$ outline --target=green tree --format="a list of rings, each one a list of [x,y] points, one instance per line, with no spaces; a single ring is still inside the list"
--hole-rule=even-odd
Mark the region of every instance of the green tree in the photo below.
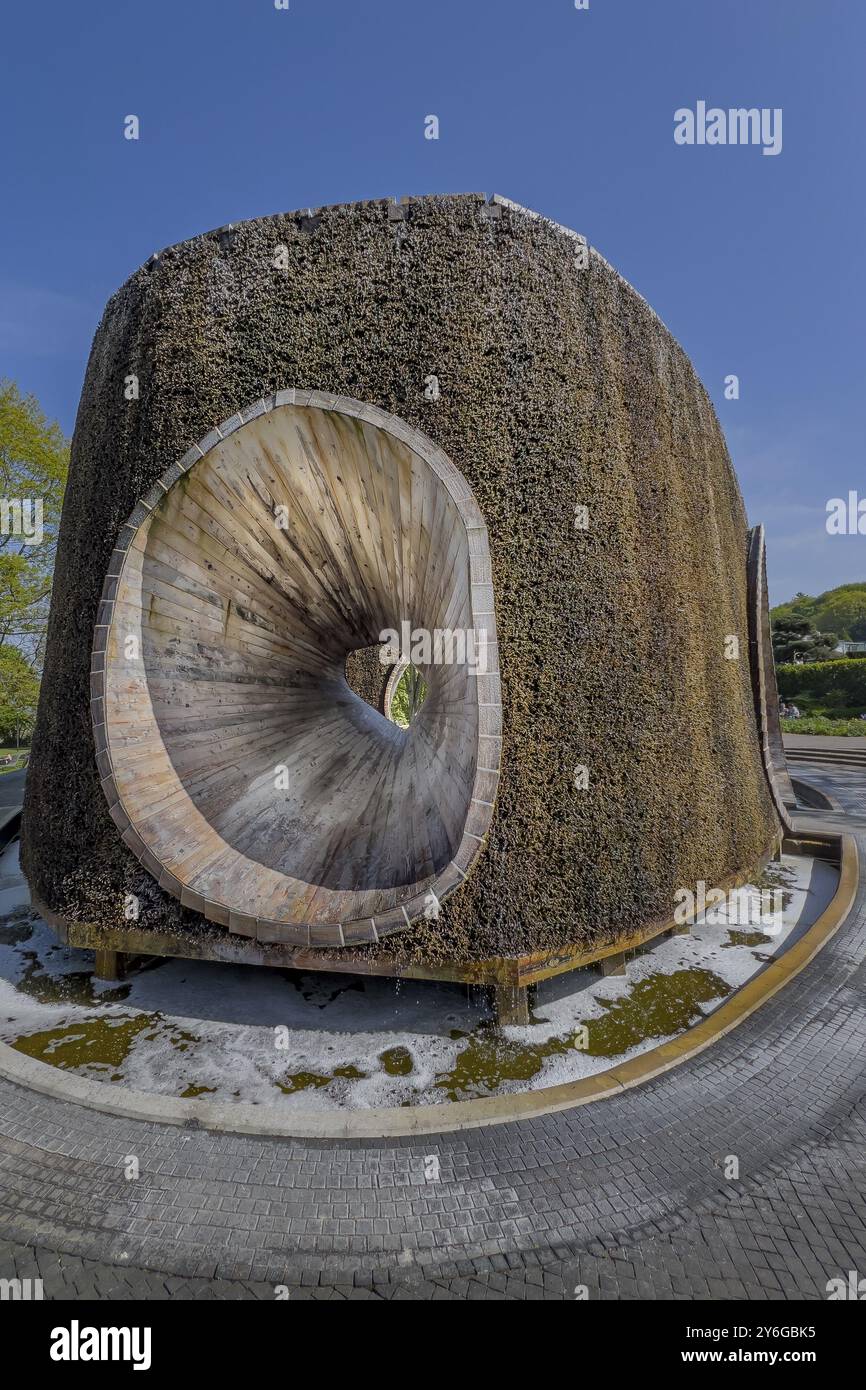
[[[6,644],[0,648],[0,741],[5,744],[14,743],[17,748],[22,742],[29,743],[35,721],[39,690],[39,680],[33,668],[24,655],[14,645]]]
[[[831,658],[838,640],[835,634],[818,632],[808,619],[786,616],[772,620],[772,641],[774,657],[777,664],[798,661],[810,662],[825,661]]]
[[[62,500],[68,468],[69,446],[58,424],[49,422],[33,396],[22,396],[14,383],[0,380],[0,653],[10,646],[18,648],[33,666],[41,666]]]
[[[416,668],[409,664],[398,682],[391,701],[390,716],[393,721],[403,728],[408,727],[426,697],[427,691],[427,684]]]
[[[860,640],[853,633],[854,625],[866,616],[866,582],[853,582],[838,586],[815,597],[799,593],[789,602],[774,607],[771,611],[773,621],[789,618],[806,619],[820,632],[838,634],[842,639]]]

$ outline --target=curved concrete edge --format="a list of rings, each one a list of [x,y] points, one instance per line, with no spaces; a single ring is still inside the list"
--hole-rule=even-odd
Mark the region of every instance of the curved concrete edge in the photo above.
[[[844,808],[838,800],[828,792],[794,775],[791,779],[795,794],[799,805],[806,815],[810,809],[823,809],[832,810],[844,816],[846,813]],[[812,802],[803,799],[803,791],[807,796],[812,798]]]
[[[325,1140],[357,1140],[432,1135],[534,1118],[613,1096],[652,1079],[699,1054],[743,1022],[801,972],[843,925],[855,900],[859,882],[859,858],[856,840],[848,834],[841,836],[840,880],[830,904],[798,941],[703,1020],[677,1038],[593,1076],[531,1092],[437,1105],[340,1113],[326,1112],[302,1116],[277,1113],[264,1106],[162,1097],[61,1072],[0,1042],[0,1077],[54,1099],[89,1107],[120,1118],[253,1136]]]

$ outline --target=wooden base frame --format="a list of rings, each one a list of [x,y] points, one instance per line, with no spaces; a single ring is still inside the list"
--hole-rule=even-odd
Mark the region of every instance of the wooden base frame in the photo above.
[[[671,917],[653,921],[640,930],[593,949],[568,947],[513,956],[432,965],[404,963],[394,955],[360,956],[348,950],[340,952],[245,939],[217,929],[195,936],[149,930],[133,924],[108,931],[96,925],[64,918],[36,902],[36,908],[66,945],[96,951],[95,973],[100,979],[121,979],[127,957],[157,956],[219,961],[318,972],[347,973],[366,976],[462,983],[491,989],[499,1026],[524,1026],[530,1022],[529,990],[539,982],[574,970],[595,966],[605,975],[623,974],[628,954],[665,935],[689,930]],[[717,886],[727,892],[745,883],[778,853],[782,843],[779,835],[767,849],[757,865],[723,879]],[[827,853],[827,846],[786,839],[785,847],[795,852]]]

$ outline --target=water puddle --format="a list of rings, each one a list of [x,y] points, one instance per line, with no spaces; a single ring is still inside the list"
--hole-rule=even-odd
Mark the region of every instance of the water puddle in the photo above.
[[[725,997],[732,992],[732,988],[716,973],[707,969],[693,967],[668,974],[656,973],[635,984],[625,996],[611,1002],[598,1000],[609,1011],[602,1018],[588,1021],[589,1045],[585,1050],[591,1056],[614,1057],[651,1038],[668,1036],[684,1030],[703,1015],[700,1006]]]
[[[164,1041],[181,1053],[200,1041],[197,1036],[181,1029],[158,1014],[141,1014],[90,1019],[20,1035],[8,1044],[28,1056],[65,1070],[77,1070],[81,1068],[115,1068],[111,1081],[124,1079],[116,1070],[123,1066],[135,1041],[142,1035],[145,1042]],[[47,1002],[57,1002],[53,994]]]
[[[199,1042],[200,1038],[195,1035],[176,1028],[169,1040],[171,1044],[177,1051],[182,1052],[188,1051],[190,1046]]]
[[[274,1081],[277,1088],[287,1096],[311,1089],[324,1089],[336,1080],[355,1081],[367,1079],[368,1074],[353,1065],[344,1065],[335,1068],[331,1076],[310,1071],[302,1071],[288,1075],[284,1082]]]
[[[54,975],[45,972],[36,952],[28,951],[22,953],[22,958],[26,963],[22,974],[16,983],[16,988],[41,1004],[53,1005],[62,1004],[75,1004],[85,1006],[99,1006],[122,1002],[129,996],[131,984],[121,984],[116,987],[107,989],[95,980],[92,969]]]
[[[21,920],[7,919],[0,923],[0,946],[13,946],[18,945],[29,940],[33,933],[33,924],[31,920],[25,919]]]

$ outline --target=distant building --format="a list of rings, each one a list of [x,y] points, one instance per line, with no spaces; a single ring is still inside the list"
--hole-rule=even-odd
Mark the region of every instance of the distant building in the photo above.
[[[861,654],[866,654],[866,642],[846,641],[840,641],[833,650],[836,652],[844,655]]]

